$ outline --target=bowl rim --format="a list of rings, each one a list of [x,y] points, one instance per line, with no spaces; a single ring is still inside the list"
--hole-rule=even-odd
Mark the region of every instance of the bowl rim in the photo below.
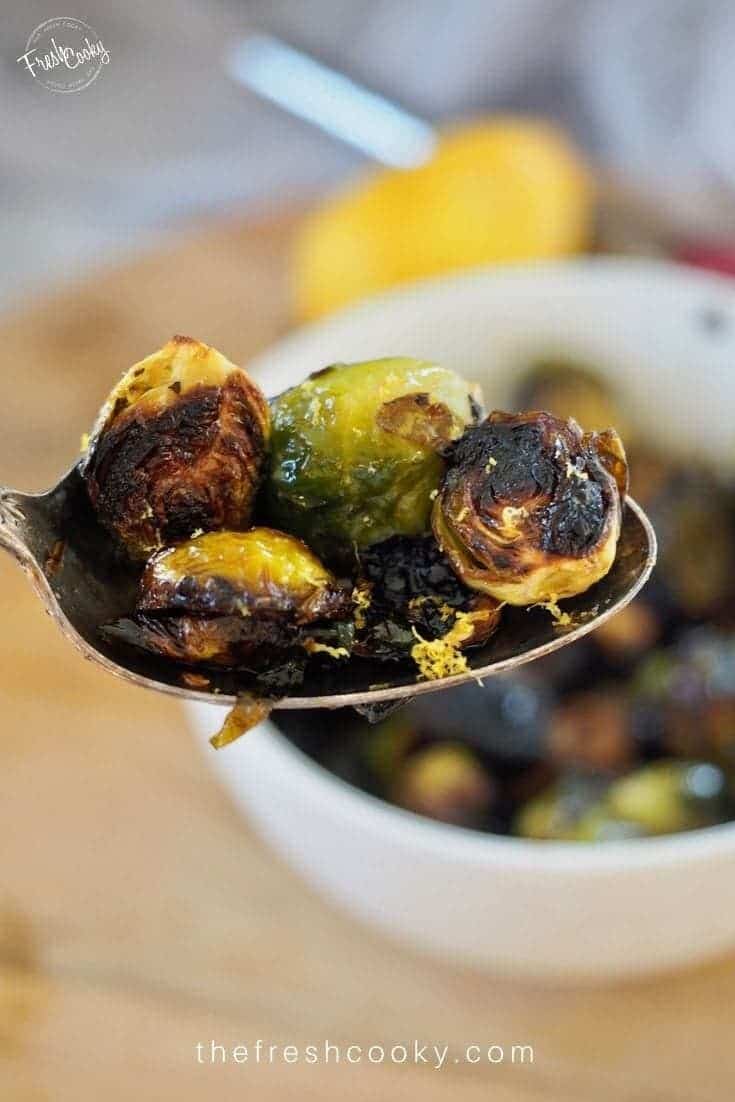
[[[329,329],[340,330],[357,322],[363,324],[373,315],[399,306],[403,300],[432,299],[439,291],[457,294],[465,289],[491,281],[496,284],[506,283],[509,289],[529,279],[554,279],[570,284],[579,282],[580,277],[592,277],[599,292],[609,280],[611,291],[632,278],[654,280],[661,286],[683,286],[716,293],[729,301],[729,307],[735,311],[735,278],[723,273],[696,267],[684,261],[654,256],[631,256],[623,254],[599,254],[557,258],[511,261],[501,264],[475,265],[444,274],[421,277],[375,293],[323,316],[301,322],[248,360],[246,367],[256,375],[272,366],[276,355],[292,355],[305,340],[310,340]],[[267,389],[267,377],[260,381]]]
[[[493,864],[518,869],[532,868],[546,875],[560,872],[583,875],[597,872],[606,875],[615,870],[650,871],[664,866],[689,865],[701,859],[735,855],[735,821],[668,835],[599,842],[547,841],[492,834],[431,819],[395,805],[338,776],[296,745],[269,719],[223,751],[212,751],[205,738],[216,724],[204,723],[204,714],[214,710],[216,706],[184,702],[191,729],[201,740],[204,753],[222,753],[222,759],[213,764],[229,789],[238,789],[238,768],[232,768],[228,761],[243,754],[242,770],[252,774],[251,750],[257,745],[259,767],[300,787],[317,806],[329,803],[333,810],[355,822],[358,815],[362,826],[389,843],[399,838],[404,846],[429,854],[440,852],[442,859],[456,860],[482,867]]]
[[[614,870],[651,871],[665,866],[688,865],[703,859],[735,855],[735,821],[669,835],[600,842],[546,841],[493,834],[436,821],[393,804],[336,775],[289,740],[271,719],[224,751],[224,761],[216,768],[230,789],[237,788],[237,770],[228,768],[227,757],[250,753],[247,745],[258,740],[258,750],[266,765],[297,783],[309,785],[313,796],[329,802],[348,816],[361,815],[364,826],[391,839],[399,832],[405,844],[429,854],[441,851],[442,857],[482,866],[499,864],[511,868],[533,868],[536,873],[607,874]],[[562,280],[569,285],[581,277],[592,278],[598,291],[608,285],[612,292],[628,280],[655,280],[659,286],[712,292],[735,313],[735,281],[730,277],[662,258],[601,255],[473,267],[439,276],[430,276],[401,285],[299,326],[252,358],[247,365],[256,375],[270,367],[280,352],[290,356],[307,340],[326,328],[344,328],[399,305],[403,299],[431,298],[441,291],[457,294],[463,289],[490,280],[513,287],[530,278]],[[210,727],[201,720],[217,707],[205,697],[202,703],[184,702],[191,726],[199,732]]]

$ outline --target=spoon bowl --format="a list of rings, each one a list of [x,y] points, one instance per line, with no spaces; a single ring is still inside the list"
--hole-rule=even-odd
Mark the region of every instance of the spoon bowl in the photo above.
[[[27,573],[46,608],[73,646],[84,656],[114,674],[140,686],[173,695],[231,706],[247,686],[236,672],[206,670],[207,687],[192,687],[192,669],[104,639],[99,626],[130,614],[135,602],[140,570],[124,558],[96,518],[77,465],[51,490],[35,496],[0,488],[0,544],[14,556]],[[587,592],[563,604],[572,624],[560,626],[545,609],[505,608],[499,632],[484,645],[467,652],[468,672],[436,681],[420,681],[410,665],[353,660],[310,672],[298,692],[276,701],[275,708],[332,708],[351,706],[363,709],[507,672],[573,643],[616,614],[632,600],[649,578],[656,560],[656,536],[640,505],[628,498],[615,561],[610,573]]]

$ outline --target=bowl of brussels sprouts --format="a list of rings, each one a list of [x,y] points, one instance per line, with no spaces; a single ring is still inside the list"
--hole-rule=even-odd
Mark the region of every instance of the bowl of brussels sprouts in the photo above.
[[[634,495],[652,518],[659,540],[659,563],[647,588],[627,609],[582,640],[510,676],[418,698],[371,725],[351,712],[283,711],[208,761],[257,829],[302,875],[348,912],[399,940],[453,960],[518,976],[567,980],[616,978],[666,970],[716,955],[735,946],[735,450],[730,410],[735,411],[735,285],[724,279],[661,262],[597,258],[483,270],[408,286],[301,329],[247,366],[268,394],[279,394],[324,365],[411,355],[480,383],[490,409],[547,411],[600,432],[615,424],[626,443]],[[355,540],[372,524],[380,531],[387,498],[358,488],[361,507],[350,516]],[[293,454],[284,458],[274,507],[292,517],[299,507],[287,475]],[[208,736],[216,723],[211,705],[188,704],[192,726]],[[419,473],[400,490],[406,501],[426,497]],[[323,532],[343,518],[321,513]]]

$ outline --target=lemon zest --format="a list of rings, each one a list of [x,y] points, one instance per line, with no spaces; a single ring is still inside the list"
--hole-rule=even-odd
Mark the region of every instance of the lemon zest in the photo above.
[[[412,647],[411,656],[419,669],[420,677],[425,680],[435,680],[468,672],[467,658],[459,652],[462,644],[470,639],[474,633],[476,622],[487,619],[490,611],[482,609],[471,612],[456,612],[455,625],[443,636],[433,640],[425,640],[414,627],[412,631],[418,642]]]
[[[371,607],[371,594],[369,589],[365,586],[355,586],[352,592],[352,599],[355,607],[354,616],[354,623],[357,630],[363,630],[366,624],[365,612]]]
[[[572,616],[567,612],[562,610],[558,604],[558,599],[556,594],[550,594],[549,598],[545,601],[540,602],[530,607],[539,607],[548,611],[551,615],[555,622],[555,626],[562,627],[573,626],[573,621]]]
[[[333,647],[327,644],[321,643],[309,637],[303,643],[304,649],[310,654],[321,653],[325,653],[334,658],[350,658],[349,651],[344,647]]]

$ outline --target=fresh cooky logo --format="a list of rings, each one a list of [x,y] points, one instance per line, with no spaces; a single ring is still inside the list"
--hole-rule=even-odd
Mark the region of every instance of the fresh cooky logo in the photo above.
[[[57,17],[41,23],[30,35],[23,54],[17,60],[35,80],[50,91],[65,93],[81,91],[93,82],[110,59],[109,52],[94,29],[82,21],[71,17]]]

